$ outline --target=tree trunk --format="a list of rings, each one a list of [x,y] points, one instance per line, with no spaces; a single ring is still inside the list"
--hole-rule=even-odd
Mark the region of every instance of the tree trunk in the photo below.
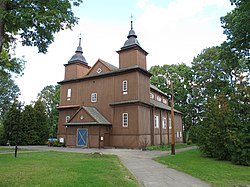
[[[2,51],[3,43],[5,42],[4,33],[4,22],[2,17],[3,15],[1,15],[1,16],[0,19],[0,54]],[[0,0],[0,10],[1,14],[2,14],[2,13],[5,9],[6,10],[7,1],[5,0]]]

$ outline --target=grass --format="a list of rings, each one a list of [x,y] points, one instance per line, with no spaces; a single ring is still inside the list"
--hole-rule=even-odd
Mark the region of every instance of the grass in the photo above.
[[[213,186],[218,187],[243,186],[250,185],[250,167],[244,166],[234,165],[230,162],[223,161],[219,161],[214,159],[206,158],[202,157],[200,151],[196,149],[195,150],[191,150],[176,154],[175,156],[166,156],[153,159],[171,168],[182,171],[209,183]]]
[[[151,151],[157,151],[155,150],[162,151],[167,151],[171,150],[171,143],[170,145],[166,145],[154,146],[148,146],[147,145],[146,150]],[[189,147],[195,146],[194,144],[190,144],[190,145],[183,143],[179,144],[177,144],[175,145],[175,149],[177,149]]]
[[[76,153],[50,152],[31,152],[29,153],[20,153],[17,158],[10,154],[0,154],[0,186],[6,186],[4,187],[13,186],[60,186],[111,186],[139,186],[135,179],[121,163],[117,156],[111,155],[88,154]]]

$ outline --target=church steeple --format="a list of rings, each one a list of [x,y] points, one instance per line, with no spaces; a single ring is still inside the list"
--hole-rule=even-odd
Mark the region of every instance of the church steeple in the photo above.
[[[136,35],[134,30],[133,29],[133,22],[131,19],[131,28],[127,37],[129,39],[123,44],[125,45],[121,48],[129,47],[127,46],[139,45],[140,47],[140,45],[137,39],[137,35]]]
[[[131,28],[127,37],[127,39],[124,44],[121,50],[117,51],[119,55],[119,68],[124,68],[132,66],[138,66],[146,70],[147,70],[146,57],[148,53],[141,47],[137,39],[137,36],[133,28],[133,22],[131,19]]]
[[[79,39],[79,45],[76,50],[75,53],[68,62],[68,64],[79,62],[84,64],[87,65],[88,65],[88,64],[84,56],[83,57],[83,53],[81,45],[81,36]]]
[[[90,68],[84,56],[83,57],[83,53],[81,45],[81,36],[79,39],[79,45],[76,50],[75,53],[68,62],[68,63],[64,65],[65,67],[65,75],[64,79],[66,80],[71,79],[80,78],[87,74]]]

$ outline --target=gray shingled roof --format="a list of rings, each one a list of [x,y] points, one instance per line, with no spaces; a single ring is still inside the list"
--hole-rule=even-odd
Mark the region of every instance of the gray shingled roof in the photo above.
[[[113,71],[114,70],[120,69],[115,66],[101,59],[98,59],[111,70]]]
[[[94,119],[97,123],[98,124],[111,124],[96,108],[92,107],[87,107],[83,106],[83,110],[84,108]]]
[[[171,107],[166,105],[167,104],[162,103],[152,99],[150,99],[150,103],[154,106],[159,108],[171,111]],[[174,112],[182,114],[183,113],[179,111],[175,109],[174,109]]]
[[[150,83],[150,88],[151,88],[164,95],[167,96],[167,94],[163,92],[155,86],[151,84]]]

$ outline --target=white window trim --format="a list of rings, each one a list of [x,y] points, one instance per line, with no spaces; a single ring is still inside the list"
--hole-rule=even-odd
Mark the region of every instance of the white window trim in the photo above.
[[[97,102],[97,93],[91,93],[91,102]]]
[[[67,115],[65,119],[65,121],[67,124],[70,120],[70,116]]]
[[[122,88],[123,94],[127,94],[128,92],[127,93],[128,89],[128,81],[126,80],[125,79],[122,83]]]
[[[102,69],[100,68],[98,68],[96,72],[98,73],[98,74],[102,72]]]
[[[157,96],[157,101],[161,102],[161,100],[162,100],[160,96]]]
[[[163,99],[163,103],[166,104],[167,104],[167,100],[165,99]]]
[[[167,125],[167,123],[165,122],[167,122],[165,117],[163,117],[162,122],[162,128],[165,129],[166,129]]]
[[[72,89],[68,89],[67,92],[67,100],[70,100],[71,99]]]
[[[128,127],[128,121],[129,117],[128,119],[128,113],[123,113],[122,115],[122,119],[123,127]]]
[[[173,129],[172,128],[171,116],[169,119],[169,129]]]
[[[152,93],[150,93],[150,98],[153,99],[154,99],[154,94]]]
[[[154,117],[154,128],[159,128],[159,117],[160,116],[156,115]]]

